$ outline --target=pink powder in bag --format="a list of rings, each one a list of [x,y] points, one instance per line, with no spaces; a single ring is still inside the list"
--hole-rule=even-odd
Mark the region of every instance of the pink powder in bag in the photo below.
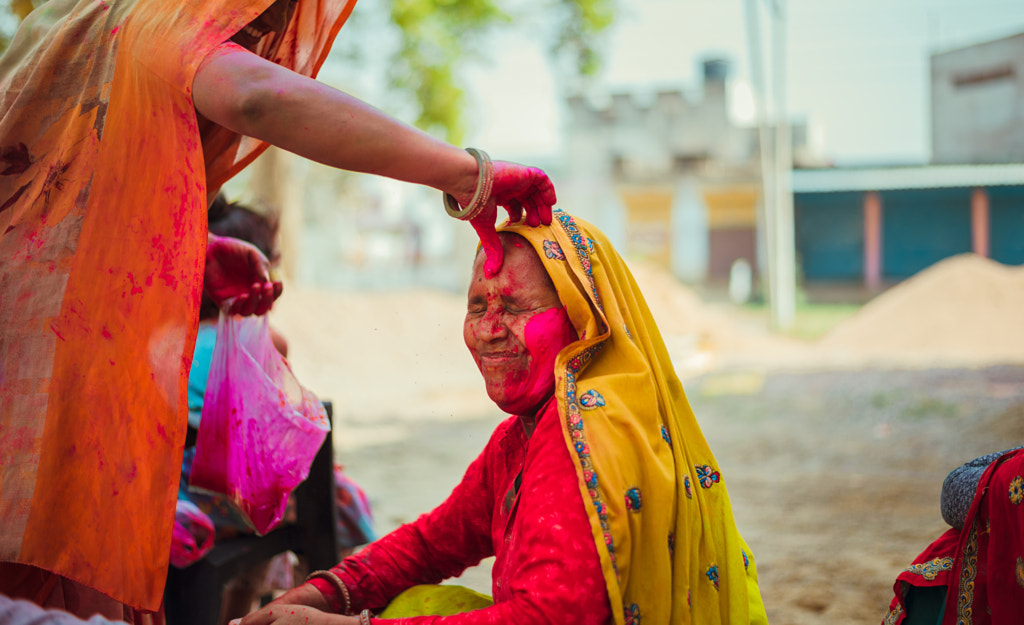
[[[313,393],[299,385],[286,360],[274,349],[266,317],[229,317],[221,314],[205,397],[190,485],[191,489],[224,495],[234,504],[257,533],[264,534],[281,522],[290,492],[308,476],[311,463],[330,428],[323,405]]]

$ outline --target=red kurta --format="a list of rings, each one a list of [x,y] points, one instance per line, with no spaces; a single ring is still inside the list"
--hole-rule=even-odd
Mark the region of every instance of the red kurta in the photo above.
[[[606,587],[582,498],[578,478],[560,428],[556,403],[550,402],[542,409],[532,436],[528,436],[519,417],[511,417],[498,426],[481,455],[470,466],[461,482],[441,506],[382,538],[334,569],[350,590],[353,609],[381,610],[398,593],[416,584],[435,584],[457,575],[486,557],[495,556],[492,583],[494,606],[454,616],[393,619],[388,623],[415,625],[438,622],[457,624],[532,622],[551,622],[601,625],[612,622]]]

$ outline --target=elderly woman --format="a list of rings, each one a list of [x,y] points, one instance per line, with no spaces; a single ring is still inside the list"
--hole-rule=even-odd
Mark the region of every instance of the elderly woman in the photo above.
[[[4,354],[0,393],[0,593],[89,616],[97,612],[116,619],[128,615],[125,609],[158,610],[167,568],[186,421],[186,386],[203,286],[217,304],[233,301],[232,313],[265,313],[282,288],[268,277],[266,260],[249,245],[208,235],[206,209],[219,188],[270,144],[334,167],[381,175],[442,190],[452,215],[471,220],[490,250],[491,271],[501,265],[494,225],[498,204],[535,222],[549,219],[555,193],[546,175],[537,169],[499,161],[446,144],[314,79],[355,0],[49,0],[26,19],[0,61],[0,351]]]
[[[766,623],[753,557],[735,526],[723,476],[697,424],[648,309],[625,264],[601,232],[559,210],[549,227],[506,226],[500,237],[507,257],[501,273],[488,278],[479,255],[473,268],[463,338],[483,376],[489,397],[511,417],[500,424],[486,447],[448,499],[436,509],[388,535],[243,620],[243,625],[278,623],[333,623],[354,625],[381,618],[397,618],[400,623],[426,623],[727,624]],[[492,600],[443,586],[428,587],[494,555]]]

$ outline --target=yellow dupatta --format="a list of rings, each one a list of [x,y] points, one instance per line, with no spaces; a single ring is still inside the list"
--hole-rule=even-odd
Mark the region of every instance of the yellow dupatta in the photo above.
[[[30,14],[0,61],[0,355],[0,560],[37,566],[100,591],[128,605],[147,610],[159,609],[166,572],[186,422],[186,384],[195,336],[205,255],[207,194],[248,164],[266,145],[219,128],[201,137],[190,88],[201,60],[268,7],[274,0],[51,0]],[[257,53],[304,75],[315,76],[355,0],[301,0],[283,36],[265,39]]]
[[[616,625],[662,625],[686,623],[697,625],[768,623],[758,588],[754,558],[736,528],[723,476],[693,414],[646,303],[626,265],[602,233],[585,222],[557,209],[551,226],[504,225],[501,229],[518,233],[531,242],[547,270],[581,339],[561,352],[556,363],[556,391],[563,432],[579,476],[579,483],[598,550]]]

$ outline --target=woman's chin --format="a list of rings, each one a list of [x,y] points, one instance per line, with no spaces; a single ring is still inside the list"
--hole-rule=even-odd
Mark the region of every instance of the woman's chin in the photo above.
[[[502,398],[498,399],[491,397],[500,410],[508,414],[524,416],[533,416],[552,394],[549,393],[545,396],[518,397],[513,399]]]

